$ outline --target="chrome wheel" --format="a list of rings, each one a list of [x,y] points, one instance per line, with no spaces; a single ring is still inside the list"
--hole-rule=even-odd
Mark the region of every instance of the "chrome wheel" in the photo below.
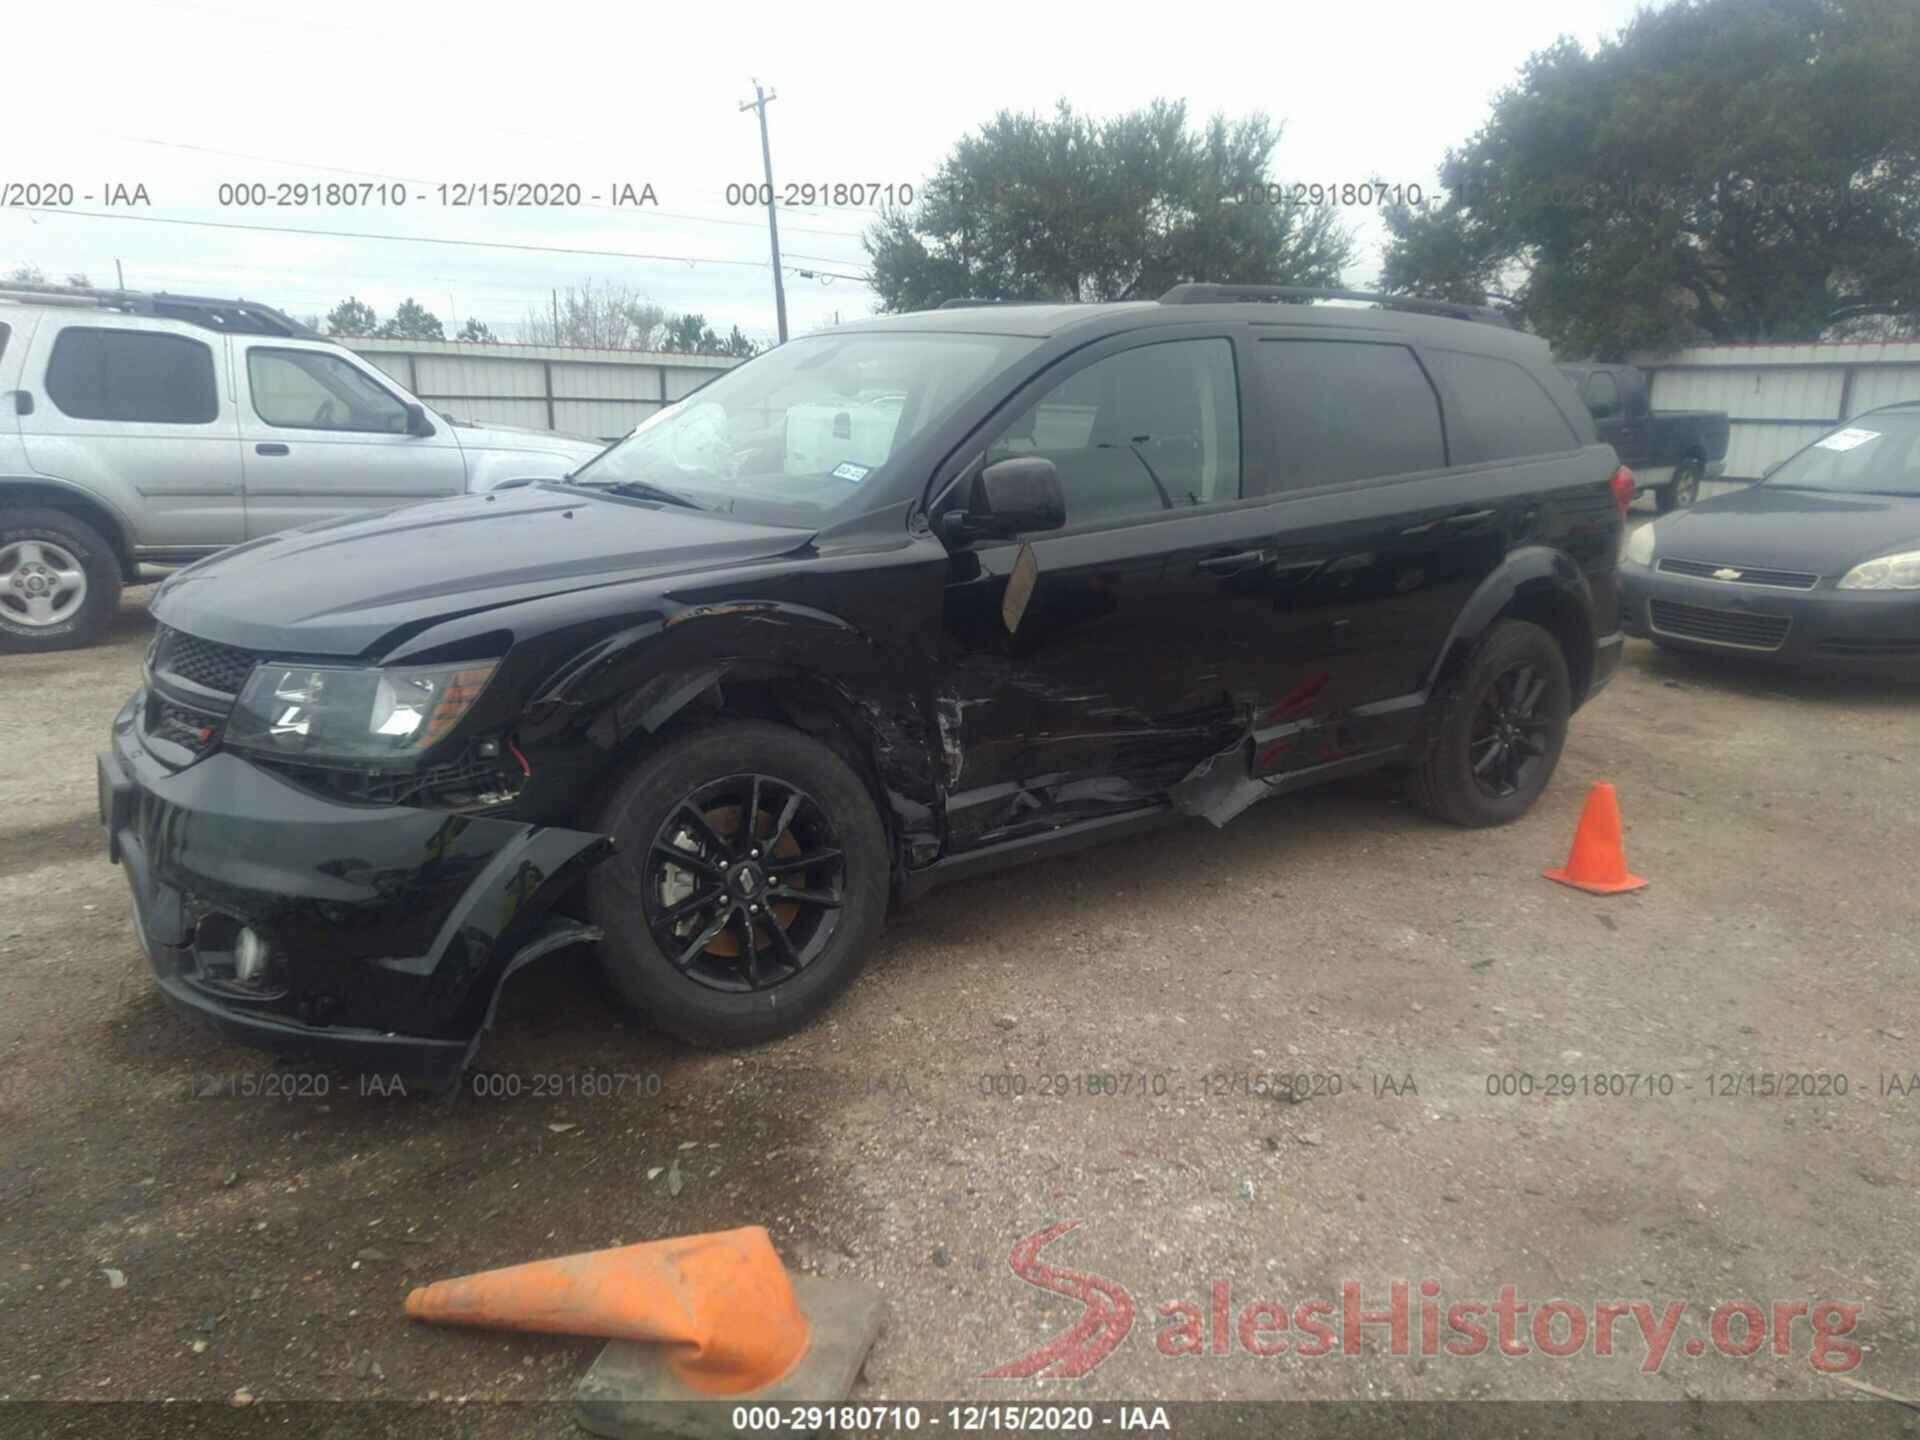
[[[37,629],[59,625],[73,618],[85,605],[88,585],[85,571],[78,558],[61,545],[45,539],[23,539],[0,546],[0,615],[16,624]]]

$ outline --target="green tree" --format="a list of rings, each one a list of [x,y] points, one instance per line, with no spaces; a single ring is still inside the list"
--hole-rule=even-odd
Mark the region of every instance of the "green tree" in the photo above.
[[[496,338],[486,324],[470,316],[465,322],[455,338],[459,341],[481,343],[496,343]]]
[[[1667,349],[1691,341],[1808,340],[1857,328],[1920,328],[1920,84],[1920,10],[1908,0],[1680,0],[1646,12],[1590,54],[1567,38],[1532,56],[1480,131],[1448,156],[1442,172],[1446,201],[1423,214],[1391,213],[1383,284],[1472,298],[1512,272],[1529,322],[1565,353],[1615,358],[1635,348]]]
[[[701,314],[688,313],[674,316],[667,320],[661,349],[670,353],[720,353],[721,341]]]
[[[760,352],[760,345],[748,337],[735,324],[726,339],[719,344],[717,353],[742,358],[751,358]]]
[[[873,283],[887,311],[925,308],[953,298],[1101,301],[1152,297],[1183,281],[1338,285],[1353,246],[1330,208],[1269,203],[1268,168],[1282,130],[1268,116],[1212,117],[1202,129],[1190,129],[1184,102],[1163,101],[1103,121],[1083,116],[1062,99],[1050,117],[1005,111],[955,145],[912,210],[888,210],[865,236]]]
[[[350,297],[334,306],[326,318],[326,331],[329,335],[350,337],[375,335],[379,330],[380,322],[373,308],[354,297]]]
[[[378,332],[382,338],[441,340],[445,338],[442,324],[438,318],[415,301],[412,297],[408,297]]]

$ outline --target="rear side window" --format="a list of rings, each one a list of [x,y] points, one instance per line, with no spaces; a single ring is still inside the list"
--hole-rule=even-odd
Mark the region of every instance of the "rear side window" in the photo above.
[[[1429,350],[1423,354],[1445,398],[1451,464],[1468,465],[1565,452],[1580,446],[1578,435],[1544,388],[1522,365],[1499,357],[1444,350]]]
[[[178,424],[205,424],[217,419],[218,405],[212,351],[207,345],[181,336],[114,329],[69,327],[57,337],[47,368],[46,387],[50,399],[66,416],[83,419]]]
[[[1589,381],[1586,389],[1585,400],[1590,412],[1596,416],[1609,416],[1619,409],[1619,399],[1618,388],[1612,375],[1606,372],[1596,372]]]
[[[1398,344],[1301,339],[1263,340],[1259,345],[1261,385],[1274,421],[1276,461],[1271,489],[1290,489],[1440,468],[1445,464],[1439,403],[1433,388],[1410,349]]]

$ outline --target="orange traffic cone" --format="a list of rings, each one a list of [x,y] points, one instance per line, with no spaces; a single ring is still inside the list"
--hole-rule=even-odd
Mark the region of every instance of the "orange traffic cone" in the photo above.
[[[1614,788],[1610,782],[1597,782],[1591,789],[1578,825],[1566,866],[1544,870],[1546,878],[1595,894],[1621,893],[1645,887],[1650,882],[1627,871],[1620,816]]]
[[[690,1391],[708,1395],[731,1395],[768,1386],[788,1375],[808,1350],[812,1333],[766,1229],[753,1226],[573,1255],[498,1269],[416,1288],[406,1297],[405,1312],[416,1319],[503,1329],[662,1342],[670,1348],[663,1358],[667,1370]]]

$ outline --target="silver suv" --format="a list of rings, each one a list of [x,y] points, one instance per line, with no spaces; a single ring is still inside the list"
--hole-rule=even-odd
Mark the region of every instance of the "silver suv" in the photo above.
[[[380,369],[275,310],[247,302],[128,292],[0,290],[0,650],[53,650],[90,645],[113,616],[122,584],[137,581],[141,564],[178,565],[246,540],[347,515],[493,487],[507,480],[562,476],[601,450],[599,443],[547,432],[457,424],[430,411]]]

